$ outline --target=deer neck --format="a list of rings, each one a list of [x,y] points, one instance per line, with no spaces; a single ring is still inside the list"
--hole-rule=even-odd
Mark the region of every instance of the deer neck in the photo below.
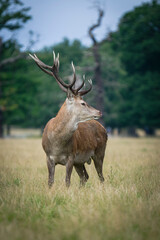
[[[53,136],[55,140],[62,143],[68,141],[73,135],[78,126],[78,120],[75,114],[67,108],[66,101],[62,106],[54,120],[53,132]]]

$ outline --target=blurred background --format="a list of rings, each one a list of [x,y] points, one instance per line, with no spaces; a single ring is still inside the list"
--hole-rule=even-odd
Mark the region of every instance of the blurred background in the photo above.
[[[60,89],[55,80],[40,70],[27,53],[36,53],[39,58],[48,65],[52,65],[52,50],[60,54],[60,75],[66,82],[70,80],[72,73],[70,64],[73,59],[79,83],[84,73],[87,79],[93,79],[93,91],[84,98],[89,104],[104,112],[101,121],[106,128],[110,135],[135,136],[160,135],[160,21],[160,0],[146,0],[112,0],[100,1],[84,0],[80,1],[68,0],[47,0],[43,1],[19,0],[0,0],[0,137],[16,137],[39,136],[48,120],[56,115],[66,96]]]

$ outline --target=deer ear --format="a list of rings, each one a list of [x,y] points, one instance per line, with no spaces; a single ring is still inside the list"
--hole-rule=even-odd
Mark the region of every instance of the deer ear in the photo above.
[[[74,100],[74,96],[71,90],[69,89],[67,89],[67,97],[69,101],[73,101]]]

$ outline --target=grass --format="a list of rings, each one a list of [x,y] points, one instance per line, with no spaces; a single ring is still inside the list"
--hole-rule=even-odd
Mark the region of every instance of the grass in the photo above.
[[[28,239],[33,240],[51,239],[66,240],[80,240],[89,239],[98,240],[102,239],[121,240],[149,240],[160,239],[160,139],[148,138],[136,139],[122,138],[109,139],[104,164],[104,175],[106,180],[103,185],[100,184],[93,164],[87,167],[90,178],[88,182],[84,188],[79,188],[79,179],[75,171],[73,171],[71,183],[71,187],[67,190],[64,183],[65,175],[65,168],[61,166],[56,166],[55,183],[53,188],[50,191],[47,186],[47,170],[45,156],[41,147],[41,140],[37,139],[23,139],[19,140],[8,139],[0,141],[0,238],[4,240],[24,240]]]

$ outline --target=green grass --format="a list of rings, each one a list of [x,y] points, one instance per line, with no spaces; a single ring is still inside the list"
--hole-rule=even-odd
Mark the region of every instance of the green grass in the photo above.
[[[89,239],[98,240],[102,239],[121,240],[149,240],[160,239],[160,139],[151,138],[143,139],[114,138],[109,140],[104,163],[104,168],[105,184],[100,184],[93,164],[87,167],[90,178],[84,189],[79,187],[79,179],[75,171],[73,171],[70,188],[66,190],[65,183],[65,168],[61,166],[56,166],[55,183],[53,187],[50,191],[47,186],[47,179],[48,175],[46,166],[45,155],[42,150],[40,139],[12,140],[7,139],[0,141],[0,238],[4,240],[24,240],[29,239],[40,240],[44,239],[73,240],[82,240]]]

